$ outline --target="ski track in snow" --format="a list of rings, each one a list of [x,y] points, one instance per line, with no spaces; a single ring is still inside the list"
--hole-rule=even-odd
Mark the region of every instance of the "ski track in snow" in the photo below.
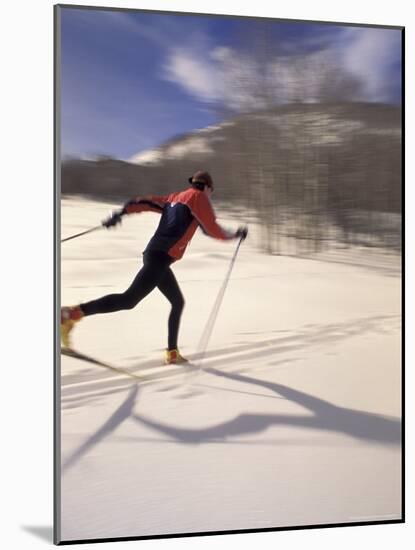
[[[256,342],[235,345],[202,353],[188,354],[190,365],[163,365],[161,360],[153,359],[119,367],[138,377],[136,381],[121,373],[117,374],[109,371],[103,366],[97,366],[80,375],[63,375],[61,380],[63,410],[68,402],[72,408],[76,402],[84,400],[89,396],[105,395],[108,388],[115,390],[124,390],[132,384],[156,384],[171,378],[182,377],[182,381],[188,383],[197,375],[208,373],[210,368],[216,367],[226,371],[246,372],[252,370],[270,368],[280,368],[294,360],[289,356],[293,351],[300,352],[319,343],[335,343],[366,332],[385,333],[389,329],[400,330],[400,316],[373,316],[375,317],[361,318],[350,322],[320,326],[306,326],[293,336],[269,338]],[[74,358],[64,358],[70,361],[81,361]],[[240,369],[242,363],[244,368]],[[203,356],[203,361],[199,361]]]

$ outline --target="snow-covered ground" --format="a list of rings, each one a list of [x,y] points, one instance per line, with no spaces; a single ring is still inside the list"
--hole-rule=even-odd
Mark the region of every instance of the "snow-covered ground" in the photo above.
[[[61,540],[68,540],[264,528],[399,519],[401,514],[400,390],[401,386],[401,299],[400,258],[391,254],[359,250],[327,254],[317,260],[262,255],[256,248],[256,226],[250,226],[250,235],[240,250],[201,369],[162,366],[162,351],[166,345],[169,302],[156,290],[133,310],[86,318],[77,327],[73,339],[77,349],[111,365],[126,368],[140,380],[65,356],[61,360],[61,427],[62,433]],[[125,289],[141,265],[141,253],[158,222],[158,215],[149,213],[127,218],[120,229],[99,232],[62,244],[62,304],[69,305]],[[218,242],[197,232],[184,258],[173,267],[186,299],[180,338],[182,352],[198,365],[197,345],[235,249],[236,241]],[[95,225],[109,213],[107,205],[76,199],[62,201],[62,238]],[[225,213],[219,212],[222,225],[235,228],[241,220],[227,220]]]

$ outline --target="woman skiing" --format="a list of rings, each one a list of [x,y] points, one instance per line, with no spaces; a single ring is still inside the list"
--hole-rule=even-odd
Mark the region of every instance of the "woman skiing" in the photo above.
[[[216,222],[215,214],[210,201],[210,196],[214,188],[212,178],[208,172],[198,171],[189,180],[190,188],[164,196],[148,196],[131,200],[120,210],[115,212],[106,220],[101,223],[108,228],[118,225],[124,215],[148,211],[153,211],[162,215],[158,227],[143,253],[143,266],[125,292],[118,294],[110,294],[94,300],[74,306],[61,308],[61,338],[64,347],[70,348],[70,334],[75,324],[86,316],[132,309],[156,287],[161,291],[171,304],[171,310],[168,321],[168,345],[164,355],[166,364],[187,362],[187,360],[180,354],[177,341],[181,315],[184,307],[184,299],[176,279],[170,267],[173,262],[181,259],[198,226],[208,235],[216,239],[225,240],[237,238],[246,238],[248,228],[240,226],[236,232],[227,231]]]

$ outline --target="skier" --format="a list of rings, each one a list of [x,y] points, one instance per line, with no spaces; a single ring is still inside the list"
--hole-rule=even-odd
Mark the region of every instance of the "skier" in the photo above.
[[[161,217],[158,227],[143,253],[143,265],[131,284],[124,293],[107,295],[97,299],[74,306],[61,308],[61,338],[64,347],[71,348],[70,334],[75,324],[86,316],[131,309],[157,287],[171,303],[171,310],[168,321],[168,346],[165,352],[165,364],[188,362],[179,352],[177,340],[181,315],[184,307],[184,299],[170,265],[180,259],[199,225],[207,235],[217,239],[224,240],[239,238],[246,239],[248,227],[242,226],[235,231],[227,231],[216,222],[215,214],[210,201],[210,196],[214,189],[212,178],[208,172],[198,170],[189,180],[190,188],[164,196],[147,196],[130,200],[120,210],[113,212],[110,217],[102,222],[105,227],[110,228],[120,223],[124,215],[148,211],[160,213]]]

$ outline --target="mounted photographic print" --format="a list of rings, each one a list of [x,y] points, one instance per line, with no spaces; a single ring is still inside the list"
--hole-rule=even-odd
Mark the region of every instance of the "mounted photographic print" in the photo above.
[[[402,389],[403,371],[402,333],[403,87],[403,28],[396,27],[215,15],[60,5],[55,6],[55,308],[55,543],[60,544],[381,523],[403,523]]]

